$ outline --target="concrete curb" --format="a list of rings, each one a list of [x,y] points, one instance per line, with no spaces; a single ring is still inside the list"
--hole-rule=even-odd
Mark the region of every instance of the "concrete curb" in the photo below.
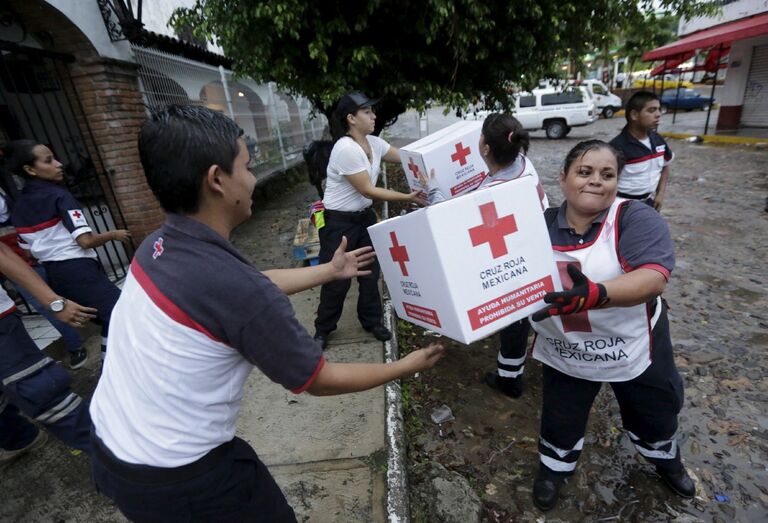
[[[410,517],[408,490],[408,483],[405,453],[405,436],[400,379],[388,383],[385,388],[386,436],[388,457],[387,462],[387,497],[386,506],[387,518],[390,523],[410,523]],[[384,363],[391,363],[399,358],[399,348],[397,340],[396,320],[386,286],[384,286],[383,303],[384,322],[389,326],[392,338],[384,344]],[[383,178],[384,186],[388,188],[387,171],[386,164],[383,164],[381,173]],[[385,201],[383,207],[383,219],[389,218],[389,203]]]
[[[666,138],[681,139],[685,139],[696,138],[705,143],[709,143],[735,145],[743,145],[768,144],[768,137],[764,138],[760,138],[737,136],[715,135],[700,135],[688,133],[661,132],[660,135]]]
[[[388,454],[387,467],[387,501],[386,506],[388,521],[392,523],[409,523],[408,481],[405,454],[405,437],[400,380],[390,382],[386,386],[386,434]],[[384,319],[393,334],[392,340],[385,342],[385,362],[390,363],[399,358],[399,350],[396,334],[396,320],[393,314],[391,301],[387,298],[384,303]]]

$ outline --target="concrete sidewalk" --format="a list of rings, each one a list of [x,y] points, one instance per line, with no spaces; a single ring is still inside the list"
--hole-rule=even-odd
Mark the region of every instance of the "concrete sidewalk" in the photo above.
[[[272,382],[258,371],[254,371],[247,383],[238,426],[238,435],[249,442],[272,472],[300,520],[320,523],[385,521],[387,451],[385,433],[385,394],[383,386],[363,393],[326,397],[314,397],[308,394],[295,395]],[[360,327],[355,316],[357,294],[350,291],[342,320],[331,338],[325,357],[332,362],[383,362],[383,345]],[[311,326],[319,298],[319,288],[292,296],[292,302],[302,325]]]
[[[306,393],[296,395],[273,383],[255,368],[247,383],[238,426],[238,435],[250,443],[275,477],[301,522],[380,522],[386,520],[387,475],[387,456],[385,387],[378,387],[366,392],[332,397],[314,397]],[[237,248],[261,269],[297,266],[292,257],[293,237],[298,219],[307,217],[310,205],[317,197],[314,188],[305,183],[298,183],[285,193],[255,204],[252,218],[236,231],[233,240]],[[384,346],[361,328],[356,316],[357,282],[352,283],[337,330],[331,334],[325,356],[330,362],[383,362]],[[312,335],[320,288],[314,288],[290,297],[299,320]]]

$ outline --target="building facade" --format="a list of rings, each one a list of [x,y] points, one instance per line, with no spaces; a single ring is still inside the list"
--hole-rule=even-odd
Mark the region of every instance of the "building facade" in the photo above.
[[[188,103],[206,105],[231,117],[243,128],[252,158],[251,168],[259,180],[276,175],[300,161],[302,148],[306,141],[322,137],[326,121],[314,115],[308,100],[280,93],[274,84],[258,84],[249,79],[237,78],[228,68],[229,63],[217,48],[184,41],[174,36],[166,23],[175,6],[191,3],[187,0],[145,2],[144,23],[136,17],[137,13],[115,12],[115,5],[131,10],[131,2],[98,0],[4,0],[0,5],[0,142],[29,137],[50,145],[57,157],[66,165],[68,186],[90,213],[89,219],[98,231],[118,227],[129,228],[136,243],[163,221],[163,212],[146,184],[138,156],[137,143],[139,127],[151,109],[169,103]],[[98,252],[106,268],[119,279],[132,253],[121,247],[110,246]]]

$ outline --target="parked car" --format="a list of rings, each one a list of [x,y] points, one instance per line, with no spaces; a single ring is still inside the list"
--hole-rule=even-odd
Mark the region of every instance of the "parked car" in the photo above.
[[[714,98],[702,95],[693,89],[687,88],[680,88],[678,94],[678,89],[669,89],[662,92],[661,99],[661,112],[664,113],[671,109],[684,110],[691,110],[695,109],[708,110],[714,102]]]
[[[590,97],[585,87],[568,87],[564,89],[547,88],[543,89],[535,89],[531,92],[520,92],[516,98],[514,114],[525,129],[530,131],[544,129],[548,139],[558,139],[563,138],[571,131],[572,127],[583,126],[593,123],[599,116],[595,103]]]
[[[668,74],[665,74],[663,78],[659,77],[638,78],[633,81],[632,86],[634,88],[665,89],[677,88],[679,83],[681,87],[690,88],[694,86],[690,81],[683,80],[679,82],[677,76]]]
[[[586,88],[596,105],[597,110],[606,118],[612,118],[617,110],[622,109],[622,99],[611,93],[606,85],[601,81],[594,79],[589,80],[573,81],[570,85],[580,85]]]

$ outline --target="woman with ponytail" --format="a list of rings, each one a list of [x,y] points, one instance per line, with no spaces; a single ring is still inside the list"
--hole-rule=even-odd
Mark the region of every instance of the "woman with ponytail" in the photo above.
[[[102,358],[106,350],[108,327],[111,312],[121,291],[110,282],[99,262],[94,248],[113,240],[127,242],[131,239],[128,230],[120,229],[99,233],[93,232],[86,220],[80,204],[63,184],[64,178],[64,166],[58,162],[48,147],[33,140],[17,140],[7,144],[5,152],[7,171],[24,178],[25,184],[14,205],[11,215],[22,247],[29,249],[31,255],[44,266],[50,285],[58,294],[98,310],[97,316],[102,332]],[[54,313],[62,306],[58,302],[47,305]]]
[[[539,199],[543,210],[549,206],[547,197],[542,187],[536,170],[531,161],[525,156],[530,145],[529,134],[515,117],[505,113],[493,113],[486,118],[483,124],[479,144],[479,150],[488,168],[488,175],[477,189],[487,187],[526,176],[532,176],[536,182]],[[500,332],[500,347],[497,359],[497,372],[486,372],[485,379],[486,384],[512,398],[519,398],[523,391],[522,378],[526,356],[526,350],[530,324],[526,318],[510,325]],[[421,184],[427,188],[430,205],[444,201],[443,196],[433,183],[435,176],[434,170],[429,181],[420,173]]]

